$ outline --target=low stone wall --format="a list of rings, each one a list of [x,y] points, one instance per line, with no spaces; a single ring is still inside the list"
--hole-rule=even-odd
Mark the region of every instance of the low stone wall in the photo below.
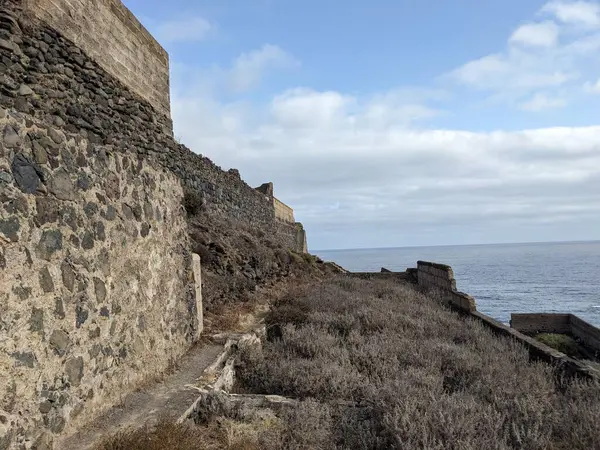
[[[396,280],[403,283],[415,283],[430,295],[446,304],[453,309],[459,311],[474,320],[479,321],[495,333],[514,339],[526,347],[530,354],[531,358],[541,360],[551,364],[568,375],[580,376],[586,378],[600,380],[600,372],[528,336],[520,331],[503,324],[476,310],[475,299],[467,294],[457,291],[453,270],[450,266],[431,262],[418,261],[416,269],[409,269],[405,272],[391,272],[384,267],[380,273],[375,272],[367,273],[345,273],[349,276],[365,279],[387,279]],[[593,343],[600,342],[600,335],[597,329],[579,319],[575,318],[576,326],[572,328],[574,332],[578,332],[581,338]],[[564,330],[565,318],[576,317],[569,315],[559,315],[555,320],[547,317],[536,322],[539,326],[544,325],[549,328],[552,323]],[[517,317],[516,322],[526,324],[527,320]],[[513,322],[516,316],[529,316],[513,314]],[[553,316],[548,314],[540,316]]]
[[[600,381],[600,373],[588,366],[528,336],[517,330],[499,322],[477,311],[472,311],[469,315],[473,318],[480,321],[486,326],[499,335],[505,336],[514,339],[526,347],[530,354],[531,358],[549,363],[564,373],[570,376],[576,376]]]
[[[417,266],[417,273],[418,285],[422,288],[433,291],[438,295],[443,302],[448,304],[453,307],[465,311],[476,311],[476,306],[475,299],[467,294],[457,291],[456,282],[452,268],[447,265],[430,262],[418,261]]]
[[[515,314],[511,314],[510,326],[515,329],[523,333],[529,334],[546,333],[554,333],[569,334],[571,331],[570,314],[546,314],[542,313],[524,314]]]
[[[67,433],[116,402],[144,378],[160,373],[184,353],[197,338],[200,329],[185,212],[182,206],[183,191],[179,179],[174,174],[149,160],[117,152],[113,146],[93,143],[87,138],[44,123],[30,115],[0,108],[0,399],[0,448],[44,448],[56,434]]]
[[[572,314],[545,314],[536,313],[532,314],[511,314],[511,327],[523,333],[529,334],[546,333],[551,333],[568,334],[580,340],[588,348],[596,352],[600,352],[600,330],[587,322]]]
[[[600,351],[600,329],[590,324],[574,315],[570,315],[571,334],[576,338],[580,339],[587,348],[594,350],[598,354]]]

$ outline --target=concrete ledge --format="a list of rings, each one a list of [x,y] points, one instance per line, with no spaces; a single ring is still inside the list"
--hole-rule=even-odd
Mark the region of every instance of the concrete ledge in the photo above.
[[[408,272],[346,272],[346,275],[352,278],[371,280],[375,279],[382,280],[392,280],[415,284],[417,281],[412,273]]]

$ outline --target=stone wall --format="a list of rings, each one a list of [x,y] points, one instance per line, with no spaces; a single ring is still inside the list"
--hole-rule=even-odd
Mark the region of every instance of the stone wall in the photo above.
[[[600,354],[600,329],[592,325],[576,316],[571,314],[570,316],[571,334],[576,338],[580,339],[587,348],[594,350],[598,354]]]
[[[475,299],[467,294],[457,291],[456,284],[453,271],[451,267],[447,265],[422,261],[418,261],[417,266],[417,273],[418,285],[425,289],[435,291],[444,302],[456,308],[466,311],[476,311]]]
[[[75,44],[110,74],[120,80],[123,84],[146,100],[160,113],[170,119],[169,60],[167,53],[120,0],[24,0],[24,7]]]
[[[519,331],[527,334],[548,333],[570,333],[571,329],[570,320],[570,314],[547,314],[543,313],[521,314],[512,313],[510,323],[511,327]]]
[[[468,295],[457,291],[453,271],[451,267],[447,265],[422,261],[418,261],[416,270],[408,268],[406,272],[395,273],[383,268],[381,273],[346,273],[350,276],[366,279],[390,279],[402,283],[415,283],[428,294],[441,301],[462,314],[468,319],[478,321],[498,335],[504,336],[515,340],[527,349],[532,359],[544,361],[551,364],[557,369],[568,375],[600,380],[600,371],[594,369],[582,362],[576,360],[544,344],[516,329],[503,324],[476,310],[475,299]],[[600,331],[576,317],[577,329],[591,342],[600,341]],[[557,324],[564,323],[564,317],[555,320]],[[566,315],[572,317],[576,316]]]
[[[568,334],[578,339],[588,348],[596,352],[600,352],[600,329],[572,314],[555,314],[534,313],[530,314],[511,314],[511,327],[523,333],[529,334],[546,333],[551,333]]]
[[[70,132],[84,135],[94,144],[112,145],[116,151],[152,159],[177,175],[186,190],[199,194],[206,210],[263,230],[284,247],[300,251],[304,235],[299,236],[299,229],[293,224],[287,224],[275,219],[273,200],[246,184],[235,169],[224,171],[207,158],[174,141],[170,131],[170,122],[147,102],[105,71],[76,46],[44,23],[40,23],[26,11],[20,9],[20,0],[2,0],[0,19],[0,70],[3,75],[0,81],[0,105],[34,116],[48,124],[57,124]]]
[[[176,176],[151,160],[117,152],[113,146],[95,143],[80,134],[74,134],[19,112],[1,108],[0,113],[0,242],[0,374],[0,448],[28,448],[35,443],[48,443],[53,437],[91,419],[101,410],[114,403],[146,376],[161,372],[185,351],[198,336],[198,321],[185,215],[182,205],[182,188]]]
[[[276,198],[274,196],[273,200],[276,219],[286,222],[291,223],[295,223],[295,221],[293,209],[288,206]]]

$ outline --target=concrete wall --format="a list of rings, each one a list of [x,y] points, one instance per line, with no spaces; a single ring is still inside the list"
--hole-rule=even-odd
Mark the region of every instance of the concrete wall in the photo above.
[[[582,341],[586,347],[593,350],[598,353],[600,350],[600,330],[587,322],[574,315],[570,315],[571,334]]]
[[[169,64],[168,54],[123,4],[120,0],[23,0],[26,9],[71,41],[110,74],[118,79],[128,88],[146,100],[161,114],[170,118]]]
[[[536,313],[532,314],[511,314],[511,327],[523,333],[531,334],[544,333],[552,333],[569,334],[574,337],[580,339],[586,347],[596,352],[600,352],[600,330],[587,322],[572,314],[545,314]]]
[[[286,222],[291,223],[295,223],[295,221],[293,209],[288,206],[273,196],[273,200],[274,206],[276,219]]]
[[[517,341],[528,349],[531,358],[548,362],[558,369],[569,375],[573,375],[600,380],[600,373],[586,365],[569,357],[564,354],[541,343],[518,330],[507,326],[476,310],[475,299],[468,295],[457,291],[453,270],[449,265],[420,261],[417,264],[417,277],[419,287],[427,290],[453,308],[463,312],[471,319],[479,321],[492,330],[496,334],[508,337]],[[555,319],[551,319],[546,314],[537,321],[538,326],[549,327],[551,323],[561,329],[565,327],[565,315],[561,315]],[[588,327],[582,327],[586,336],[597,336]],[[516,316],[527,316],[525,315],[512,315],[514,321]],[[519,323],[519,317],[515,321]]]
[[[570,333],[571,328],[570,319],[570,314],[545,314],[541,313],[525,314],[516,314],[512,313],[510,323],[511,327],[523,333],[529,334],[546,333],[562,333],[560,334]]]
[[[0,113],[0,312],[0,418],[0,448],[25,448],[28,444],[48,442],[55,436],[91,419],[147,376],[159,373],[186,351],[198,336],[199,328],[185,214],[181,205],[182,189],[177,177],[152,161],[117,152],[112,146],[93,144],[84,137],[41,122],[29,115],[1,108]]]
[[[476,311],[475,299],[467,294],[457,291],[456,284],[452,268],[447,265],[422,261],[418,261],[417,266],[417,273],[418,285],[424,289],[434,291],[440,298],[444,302],[456,308],[466,311]]]

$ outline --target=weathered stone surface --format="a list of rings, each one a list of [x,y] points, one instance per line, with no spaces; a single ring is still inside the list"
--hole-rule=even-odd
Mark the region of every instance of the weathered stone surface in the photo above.
[[[44,329],[44,310],[34,307],[32,310],[30,320],[30,326],[29,330],[35,332],[39,332],[43,333]]]
[[[50,183],[50,192],[55,195],[58,199],[63,200],[74,200],[74,185],[69,174],[66,170],[61,168],[56,171],[52,176]]]
[[[61,264],[61,268],[62,280],[63,284],[69,291],[73,292],[76,278],[75,273],[71,265],[66,261]]]
[[[106,212],[103,217],[107,220],[112,221],[116,219],[116,210],[112,205],[108,205],[106,211]]]
[[[60,144],[65,141],[65,137],[63,133],[55,129],[56,128],[49,127],[48,130],[48,135],[55,143]]]
[[[20,223],[18,218],[13,216],[7,219],[0,219],[0,236],[11,242],[18,242],[19,238]]]
[[[3,142],[5,147],[10,148],[18,147],[21,143],[21,139],[18,134],[15,130],[11,125],[5,125],[3,133]]]
[[[41,145],[38,141],[33,141],[32,145],[33,149],[33,152],[36,163],[41,165],[49,163],[48,162],[48,157],[46,151]]]
[[[86,231],[83,236],[81,243],[82,248],[86,250],[89,250],[94,248],[94,238],[92,233],[88,231]]]
[[[81,356],[74,358],[70,358],[66,361],[65,366],[65,373],[70,383],[75,386],[79,386],[82,378],[83,378],[84,363],[83,358]]]
[[[12,175],[6,171],[0,170],[0,184],[5,183],[3,184],[8,184],[12,183],[13,179]]]
[[[34,92],[30,87],[25,84],[22,84],[19,89],[18,91],[18,95],[25,96],[30,96],[34,94]]]
[[[106,297],[106,287],[104,282],[100,279],[95,277],[93,281],[94,281],[94,286],[96,298],[98,303],[102,303],[105,301]]]
[[[150,232],[150,225],[147,223],[143,223],[141,227],[140,234],[144,238],[148,236]]]
[[[83,305],[79,304],[76,307],[76,328],[81,328],[81,327],[87,320],[89,316],[89,312],[88,311]]]
[[[39,226],[49,223],[56,223],[58,219],[58,212],[59,206],[58,202],[51,198],[47,197],[36,197],[36,209],[37,213],[36,218],[36,224]]]
[[[62,299],[56,297],[55,302],[54,315],[59,319],[63,319],[65,318],[65,314],[64,305]]]
[[[104,223],[100,221],[99,221],[94,224],[94,233],[95,239],[100,241],[104,241],[106,240],[105,227]]]
[[[50,273],[47,267],[45,267],[40,271],[39,275],[40,285],[42,289],[45,293],[49,293],[54,291],[54,285],[51,274]]]
[[[17,366],[22,366],[30,368],[33,368],[36,361],[36,358],[34,354],[30,352],[15,352],[11,354],[15,361]]]
[[[17,153],[15,156],[11,165],[12,173],[14,179],[18,187],[25,193],[31,194],[35,193],[40,185],[40,182],[44,180],[44,176],[43,172],[39,166],[31,161],[22,153]]]
[[[61,330],[53,330],[50,336],[49,341],[51,348],[55,351],[57,355],[61,356],[65,355],[71,343],[69,336],[67,333]]]
[[[62,234],[60,230],[45,230],[37,246],[37,253],[39,257],[43,259],[48,261],[52,258],[53,254],[62,249],[63,243],[62,245],[63,239]]]

